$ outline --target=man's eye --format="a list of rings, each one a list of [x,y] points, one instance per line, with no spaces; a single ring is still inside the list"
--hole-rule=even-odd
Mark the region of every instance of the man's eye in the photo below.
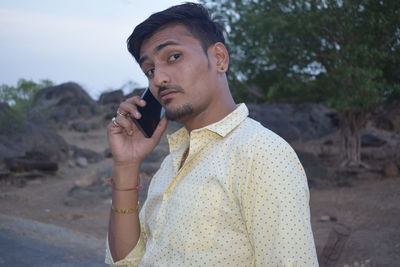
[[[145,71],[145,75],[148,77],[151,77],[154,73],[154,68],[150,68],[152,69],[147,69],[149,70]]]
[[[179,57],[180,59],[181,54],[177,53],[176,53],[172,55],[171,55],[168,60],[171,62],[176,61]]]

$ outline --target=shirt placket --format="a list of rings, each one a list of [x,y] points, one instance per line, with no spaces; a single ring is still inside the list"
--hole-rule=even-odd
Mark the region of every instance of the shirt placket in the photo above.
[[[177,171],[175,176],[172,180],[163,196],[163,200],[167,199],[171,195],[175,188],[187,173],[190,169],[191,163],[198,155],[208,144],[214,140],[212,133],[205,130],[201,130],[203,131],[195,132],[191,133],[190,137],[189,146],[189,152],[185,161],[181,168]],[[179,162],[181,162],[184,153],[182,151],[180,158],[176,162],[179,168]]]
[[[155,246],[158,239],[165,224],[165,217],[169,201],[171,194],[175,192],[175,188],[191,169],[191,162],[197,157],[201,150],[208,146],[215,138],[214,133],[207,131],[204,130],[196,132],[192,132],[189,139],[189,152],[185,161],[181,168],[179,170],[179,166],[183,156],[185,150],[187,146],[186,144],[182,144],[178,150],[173,153],[173,159],[174,171],[175,175],[163,195],[159,211],[157,215],[157,225],[156,230],[153,234],[154,240],[153,246]]]
[[[167,194],[168,190],[177,179],[179,179],[181,170],[179,170],[180,161],[181,161],[185,150],[187,146],[186,144],[182,144],[179,149],[175,150],[177,151],[172,152],[172,160],[174,177],[169,185],[167,189],[163,194],[162,201],[161,201],[159,210],[157,214],[157,217],[156,222],[157,226],[153,234],[153,246],[155,246],[157,241],[164,226],[165,222],[165,214],[167,209],[169,198],[168,199],[169,194]]]

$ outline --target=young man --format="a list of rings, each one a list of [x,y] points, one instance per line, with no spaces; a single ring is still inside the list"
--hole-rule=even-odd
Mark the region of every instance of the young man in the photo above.
[[[186,3],[155,14],[136,27],[128,41],[128,48],[148,78],[150,90],[166,110],[166,118],[162,119],[151,138],[145,138],[126,115],[141,118],[136,106],[145,106],[144,102],[138,97],[131,98],[120,104],[116,117],[108,127],[108,138],[113,157],[113,190],[108,237],[106,262],[118,266],[318,266],[310,223],[308,187],[304,171],[295,153],[284,140],[248,117],[248,110],[244,104],[236,105],[230,93],[226,75],[229,65],[229,55],[225,45],[222,27],[211,19],[206,9],[197,4]],[[137,187],[140,164],[158,143],[167,125],[167,119],[181,122],[185,127],[168,137],[170,152],[151,181],[147,199],[138,216],[137,209]]]

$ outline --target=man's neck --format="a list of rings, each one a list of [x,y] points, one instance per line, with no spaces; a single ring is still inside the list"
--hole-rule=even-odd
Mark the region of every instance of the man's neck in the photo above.
[[[217,106],[216,108],[212,108],[206,109],[202,112],[196,116],[182,122],[187,130],[190,132],[193,130],[201,128],[219,121],[231,113],[236,107],[236,105],[232,98],[228,101],[224,101]]]

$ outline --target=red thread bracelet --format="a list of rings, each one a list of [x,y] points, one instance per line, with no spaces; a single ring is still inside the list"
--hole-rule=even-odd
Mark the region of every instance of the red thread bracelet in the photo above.
[[[140,185],[136,185],[136,186],[132,188],[120,189],[122,188],[117,188],[113,179],[114,178],[109,178],[105,179],[105,181],[111,184],[113,189],[117,191],[139,191],[143,189],[144,188]]]

